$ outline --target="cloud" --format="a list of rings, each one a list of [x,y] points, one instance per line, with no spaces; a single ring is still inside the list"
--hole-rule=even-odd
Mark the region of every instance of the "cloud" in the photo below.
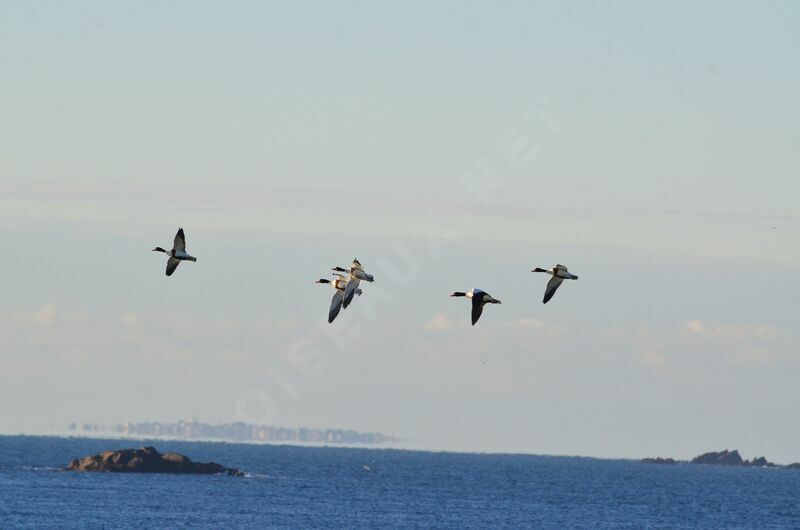
[[[726,323],[712,323],[710,324],[700,320],[692,320],[687,322],[685,326],[692,334],[703,337],[713,339],[744,340],[752,339],[759,340],[771,340],[779,338],[781,334],[780,330],[774,326],[752,323],[740,323],[736,324]]]
[[[774,326],[753,322],[717,322],[694,319],[676,325],[659,327],[649,326],[634,326],[593,330],[584,338],[599,355],[608,355],[613,362],[613,351],[619,351],[637,366],[678,380],[688,378],[690,373],[701,374],[705,377],[724,378],[743,367],[750,369],[800,362],[800,337]]]
[[[797,359],[798,337],[789,335],[774,326],[749,322],[737,323],[711,323],[700,320],[691,320],[685,324],[685,330],[689,332],[685,341],[690,348],[698,348],[715,351],[725,351],[729,362],[757,365],[764,365],[775,362]]]
[[[542,329],[545,328],[546,324],[544,320],[536,318],[525,318],[513,321],[504,324],[505,327],[522,328]]]
[[[532,317],[527,317],[503,323],[502,327],[509,329],[514,329],[523,331],[528,330],[536,330],[541,331],[554,338],[564,337],[570,330],[565,320],[549,320]]]
[[[450,331],[460,324],[450,318],[445,314],[441,313],[434,316],[434,317],[424,324],[424,329],[431,331],[445,332]]]
[[[130,312],[126,312],[121,315],[120,318],[123,324],[127,328],[135,328],[138,324],[140,320],[138,314]]]
[[[692,320],[685,324],[686,328],[691,332],[698,335],[703,334],[705,329],[705,325],[703,321],[697,320]]]
[[[53,303],[47,303],[39,309],[29,313],[23,312],[17,314],[18,318],[21,322],[37,324],[38,325],[49,325],[53,323],[57,316],[57,306]]]
[[[666,367],[669,365],[670,361],[668,356],[655,350],[647,349],[636,352],[633,360],[638,364],[642,366],[658,370]]]

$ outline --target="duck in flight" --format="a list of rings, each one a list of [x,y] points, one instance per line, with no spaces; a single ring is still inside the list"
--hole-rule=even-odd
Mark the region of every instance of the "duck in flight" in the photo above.
[[[531,272],[540,272],[550,274],[552,276],[547,285],[543,300],[544,305],[554,296],[556,291],[561,284],[563,280],[567,279],[572,280],[577,280],[579,276],[569,273],[567,267],[560,264],[558,264],[550,269],[535,268]]]
[[[330,284],[334,291],[329,310],[328,323],[332,323],[333,321],[338,315],[342,307],[346,288],[348,281],[343,275],[335,274],[336,278],[332,280],[324,279],[317,280],[316,283],[325,284]],[[361,289],[356,289],[355,294],[361,295],[362,293]]]
[[[352,301],[361,281],[373,282],[375,278],[371,275],[366,273],[358,260],[354,259],[349,270],[338,266],[331,269],[334,271],[341,272],[345,272],[349,274],[349,278],[345,289],[343,303],[343,308],[347,308]]]
[[[456,297],[465,297],[471,299],[472,303],[471,320],[473,326],[476,324],[482,313],[484,305],[489,304],[501,304],[500,300],[493,297],[487,293],[479,289],[472,289],[467,292],[454,292],[449,296]]]
[[[172,251],[167,251],[160,247],[157,247],[152,250],[167,254],[169,257],[167,262],[166,273],[167,276],[171,276],[181,261],[188,261],[197,262],[196,258],[186,253],[186,247],[184,231],[181,227],[175,236]]]

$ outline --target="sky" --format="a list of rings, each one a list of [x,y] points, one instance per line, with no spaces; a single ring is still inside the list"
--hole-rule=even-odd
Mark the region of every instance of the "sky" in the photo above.
[[[0,433],[43,432],[70,422],[175,421],[182,418],[381,431],[421,448],[623,457],[668,456],[684,458],[724,447],[786,463],[800,460],[800,425],[795,419],[800,367],[800,283],[800,133],[799,4],[792,2],[450,2],[171,2],[50,2],[0,3],[0,272]],[[377,280],[331,325],[325,323],[331,290],[313,282],[356,257]],[[164,257],[149,250],[169,246],[178,227],[185,228],[188,251],[199,259],[166,278]],[[504,302],[487,308],[477,327],[469,326],[469,305],[448,293],[480,287]],[[541,302],[547,277],[529,270],[558,263],[577,275],[545,306]]]

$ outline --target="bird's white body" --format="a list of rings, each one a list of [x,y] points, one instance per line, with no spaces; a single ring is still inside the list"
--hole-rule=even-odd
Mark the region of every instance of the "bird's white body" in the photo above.
[[[476,288],[474,288],[466,293],[466,297],[472,299],[480,299],[484,301],[484,303],[499,303],[500,301],[494,298],[483,290]]]

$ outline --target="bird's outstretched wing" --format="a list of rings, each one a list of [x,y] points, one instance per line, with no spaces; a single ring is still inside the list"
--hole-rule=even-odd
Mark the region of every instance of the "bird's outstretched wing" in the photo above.
[[[168,260],[166,270],[166,274],[167,276],[171,276],[176,269],[180,263],[180,260],[176,259],[177,258],[170,257]]]
[[[343,306],[345,309],[349,306],[353,299],[360,282],[357,278],[351,278],[346,285],[344,293]]]
[[[333,295],[330,306],[329,313],[328,322],[332,323],[339,313],[342,307],[343,300],[344,296],[344,291],[336,290]]]
[[[471,320],[473,327],[480,317],[482,313],[484,304],[482,298],[483,297],[472,297],[472,305]]]
[[[356,278],[363,281],[372,282],[374,281],[374,277],[372,275],[368,274],[361,269],[357,269],[352,271],[351,274]]]
[[[185,251],[186,245],[184,232],[182,228],[180,228],[177,233],[175,237],[173,246],[174,250],[179,251]]]
[[[561,284],[563,280],[559,277],[553,276],[548,282],[543,300],[545,304],[553,297],[556,291]]]

